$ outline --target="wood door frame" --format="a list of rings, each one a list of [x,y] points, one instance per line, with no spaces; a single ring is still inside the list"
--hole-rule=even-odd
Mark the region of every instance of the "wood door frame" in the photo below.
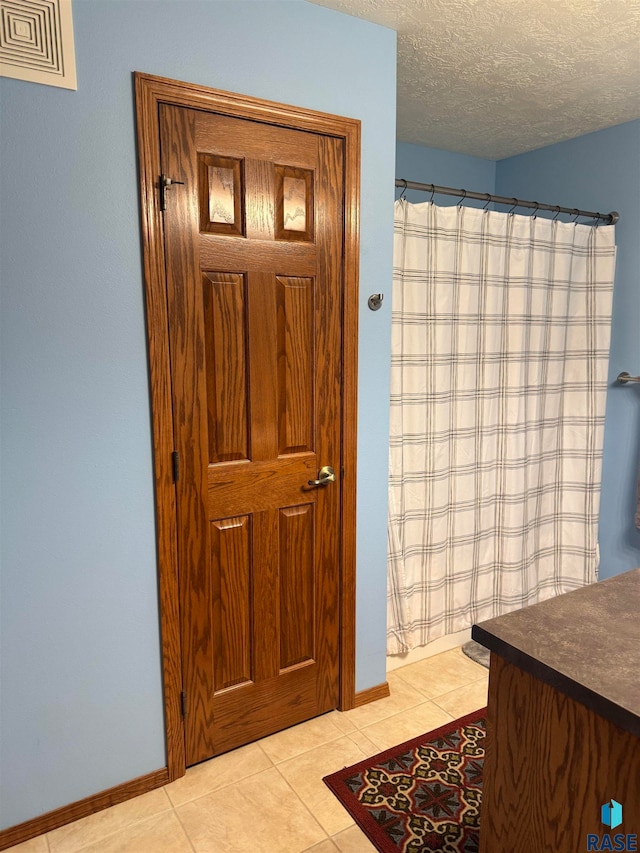
[[[347,710],[355,706],[355,546],[356,518],[357,349],[359,244],[360,150],[360,121],[136,72],[134,73],[142,238],[154,459],[157,556],[167,763],[169,781],[184,775],[186,768],[183,720],[181,709],[182,674],[177,553],[177,513],[172,462],[174,447],[163,221],[159,203],[160,150],[159,105],[164,104],[208,111],[331,136],[344,140],[344,232],[342,321],[344,330],[342,348],[342,409],[341,416],[342,458],[339,645],[340,653],[339,709]]]

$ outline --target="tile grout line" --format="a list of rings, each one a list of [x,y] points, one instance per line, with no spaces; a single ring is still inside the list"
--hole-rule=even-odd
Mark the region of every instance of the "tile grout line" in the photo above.
[[[481,676],[470,680],[458,685],[458,686],[439,694],[435,696],[426,696],[426,694],[422,693],[420,689],[406,682],[404,682],[422,695],[426,701],[434,701],[455,691],[455,690],[462,689],[476,683],[486,676],[482,675]]]
[[[377,753],[371,754],[373,755],[364,754],[364,751],[361,745],[349,735],[346,735],[351,741],[360,751],[363,755],[363,760],[367,759],[371,757]],[[364,732],[360,730],[356,730],[358,734],[362,734],[369,742],[374,749],[379,749]]]
[[[194,853],[197,853],[195,845],[190,836],[184,824],[181,819],[176,807],[173,807],[173,810],[185,836],[187,839],[189,845]]]
[[[74,848],[73,853],[81,853],[91,847],[104,841],[112,838],[116,835],[122,832],[127,832],[143,823],[151,821],[174,810],[172,806],[154,814],[133,822],[121,827],[115,831],[101,836],[77,848]],[[67,853],[63,849],[60,853]]]
[[[157,817],[169,811],[173,810],[173,805],[163,787],[154,790],[162,791],[165,795],[168,806],[152,814],[132,821],[111,832],[106,833],[95,839],[79,847],[74,848],[73,853],[80,853],[88,847],[95,844],[112,837],[122,831],[127,830],[139,824]],[[111,810],[122,804],[120,803],[105,809],[84,817],[63,826],[69,827],[96,814],[100,814]],[[46,840],[49,853],[56,853],[52,849],[49,837],[50,833],[46,833]],[[130,802],[146,795],[142,794],[123,802]],[[62,848],[60,853],[67,853]],[[55,829],[50,832],[56,832]]]
[[[325,844],[327,839],[324,840],[301,852],[302,853],[314,853],[321,845]],[[334,839],[335,836],[328,836],[328,841],[332,844],[333,850],[337,851],[337,853],[340,853],[340,849],[335,842]]]
[[[461,717],[471,713],[475,713],[476,710],[480,710],[482,706],[476,709],[472,709],[463,713],[458,713],[455,717],[451,715],[451,713],[441,706],[434,702],[440,710],[447,714],[451,719],[449,721],[454,722]]]
[[[425,698],[424,702],[420,703],[417,705],[401,710],[394,714],[377,721],[362,729],[360,731],[367,736],[366,729],[386,722],[391,723],[396,718],[408,711],[412,711],[429,703],[435,705],[435,700]],[[450,716],[448,712],[436,705],[437,709]],[[380,748],[380,751],[384,751],[384,748]],[[377,746],[373,740],[372,742]]]
[[[312,845],[312,847],[324,842],[327,839],[331,838],[325,829],[295,789],[277,766],[275,768],[289,789],[290,789],[306,811],[310,816],[313,822],[315,822],[324,834],[325,838],[320,841],[316,842],[316,845]],[[298,853],[307,853],[303,850]],[[307,852],[310,848],[306,848]]]
[[[347,735],[347,733],[338,730],[337,726],[335,726],[338,735],[329,738],[321,743],[317,743],[310,747],[276,762],[268,754],[261,746],[261,741],[256,741],[257,745],[261,747],[262,751],[266,754],[271,763],[275,767],[288,761],[302,756],[319,747],[333,742]],[[282,731],[287,731],[286,729]]]
[[[364,726],[353,723],[355,730],[362,733],[366,727],[380,723],[393,717],[400,713],[414,709],[418,707],[426,702],[431,700],[414,687],[407,682],[403,680],[403,683],[415,692],[419,696],[419,700],[406,705],[393,713],[387,714],[371,722],[367,722]],[[359,708],[353,710],[357,712],[363,708],[367,708],[369,705],[364,705]],[[377,702],[372,702],[370,706],[375,706]],[[377,701],[386,701],[389,697]],[[354,732],[346,733],[345,734],[351,734]],[[391,696],[394,694],[392,690]]]
[[[275,767],[275,765],[273,761],[269,755],[266,752],[262,746],[261,741],[262,740],[259,740],[255,742],[257,746],[260,750],[262,754],[266,757],[269,762],[271,766]]]
[[[165,792],[173,809],[177,809],[189,803],[192,803],[202,798],[221,791],[230,786],[244,781],[262,772],[275,766],[269,756],[265,756],[271,763],[271,767],[252,771],[241,777],[230,781],[222,785],[200,793],[193,797],[185,800],[179,803],[173,803],[170,795],[165,789]]]

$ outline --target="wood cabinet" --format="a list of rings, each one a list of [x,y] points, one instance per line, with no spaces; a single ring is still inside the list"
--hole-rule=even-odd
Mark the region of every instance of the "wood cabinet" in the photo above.
[[[624,847],[588,847],[588,835],[640,835],[640,569],[475,626],[471,636],[491,650],[487,747],[482,805],[480,853],[573,853],[589,849],[628,849]],[[624,818],[619,826],[611,829],[601,823],[601,807],[613,799],[622,804]]]

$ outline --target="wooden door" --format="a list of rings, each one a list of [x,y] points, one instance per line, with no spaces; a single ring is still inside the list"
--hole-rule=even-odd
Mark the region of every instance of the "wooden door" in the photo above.
[[[163,196],[174,436],[179,471],[176,484],[178,561],[187,765],[194,763],[337,707],[339,691],[340,513],[343,244],[343,142],[335,137],[197,110],[160,105],[161,172],[172,181]],[[313,485],[322,466],[335,468],[335,483]]]

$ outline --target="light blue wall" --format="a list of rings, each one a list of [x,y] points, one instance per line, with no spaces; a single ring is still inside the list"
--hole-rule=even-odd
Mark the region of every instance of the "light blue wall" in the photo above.
[[[12,825],[159,768],[165,764],[159,651],[151,449],[131,72],[137,70],[362,119],[361,285],[358,513],[357,689],[361,690],[384,681],[389,342],[390,305],[374,315],[365,308],[368,293],[387,290],[391,268],[395,126],[395,32],[297,0],[126,1],[73,0],[78,92],[2,79],[1,181],[2,249],[2,700],[0,826]]]
[[[495,161],[408,143],[398,142],[396,149],[396,177],[414,181],[486,193],[495,193],[496,167]],[[430,193],[408,190],[405,197],[410,201],[417,203],[430,200]],[[438,195],[433,198],[439,206],[455,205],[459,199],[450,196]],[[482,206],[483,202],[471,200],[467,203]],[[402,193],[402,189],[397,187],[396,198]]]
[[[640,385],[620,386],[614,379],[623,370],[635,375],[640,374],[640,121],[634,121],[498,162],[496,193],[603,212],[618,210],[621,218],[616,227],[617,263],[614,293],[608,395],[607,401],[599,534],[601,557],[600,578],[603,579],[640,566],[640,532],[634,526],[635,497],[640,455]]]

